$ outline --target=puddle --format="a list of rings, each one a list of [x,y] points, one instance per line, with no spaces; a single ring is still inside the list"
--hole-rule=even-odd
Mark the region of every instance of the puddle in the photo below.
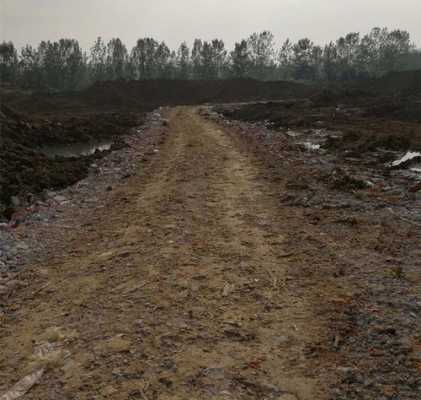
[[[71,158],[75,158],[92,155],[97,151],[101,152],[110,150],[113,142],[107,141],[101,142],[92,142],[76,143],[65,145],[42,146],[39,150],[43,153],[48,157],[52,159],[56,157]]]
[[[411,178],[417,181],[421,181],[421,153],[417,152],[409,151],[402,156],[402,153],[400,153],[400,157],[394,161],[386,165],[390,168],[397,169],[396,174],[407,178]],[[399,153],[396,153],[397,158]]]
[[[289,129],[285,132],[286,135],[294,139],[296,139],[296,143],[302,146],[309,151],[323,151],[323,148],[326,143],[328,139],[335,138],[340,138],[344,135],[339,131],[328,130],[323,128],[322,129],[318,128],[319,129],[308,129],[300,131],[297,131]]]
[[[402,164],[412,160],[416,158],[420,158],[421,157],[421,153],[417,152],[413,152],[409,151],[404,156],[397,160],[393,162],[392,163],[391,165],[392,167],[396,167]]]

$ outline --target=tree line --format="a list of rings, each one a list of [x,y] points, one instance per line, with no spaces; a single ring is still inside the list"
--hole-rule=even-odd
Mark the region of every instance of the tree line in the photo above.
[[[273,34],[269,31],[255,33],[235,44],[232,50],[227,49],[223,40],[217,39],[206,41],[195,39],[191,48],[185,41],[175,50],[171,50],[167,45],[152,38],[140,38],[130,51],[118,37],[106,42],[99,36],[88,53],[83,50],[76,39],[61,39],[57,41],[43,41],[36,47],[28,45],[18,51],[12,42],[0,42],[0,81],[17,84],[22,87],[57,90],[76,90],[98,81],[115,80],[172,79],[206,79],[251,78],[262,80],[277,80],[332,81],[362,79],[381,76],[389,71],[421,68],[421,52],[411,43],[410,34],[404,30],[389,30],[385,28],[374,28],[368,34],[350,33],[323,46],[314,44],[310,39],[304,38],[294,42],[288,39],[278,49]]]

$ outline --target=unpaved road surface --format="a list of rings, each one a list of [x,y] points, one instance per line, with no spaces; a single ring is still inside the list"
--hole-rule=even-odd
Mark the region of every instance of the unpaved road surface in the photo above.
[[[81,226],[74,226],[45,263],[27,266],[19,275],[13,293],[7,296],[0,328],[0,395],[28,374],[39,371],[37,384],[29,388],[25,399],[261,399],[312,400],[332,398],[338,364],[337,350],[343,338],[332,333],[332,314],[326,312],[327,303],[334,300],[341,304],[353,294],[343,281],[336,286],[333,276],[323,276],[323,265],[335,264],[335,243],[329,242],[315,224],[307,222],[303,211],[279,206],[279,187],[268,184],[269,174],[265,165],[223,128],[204,118],[193,108],[177,108],[168,112],[168,137],[157,150],[152,162],[116,188],[103,206],[95,208]],[[324,239],[329,246],[319,246]]]

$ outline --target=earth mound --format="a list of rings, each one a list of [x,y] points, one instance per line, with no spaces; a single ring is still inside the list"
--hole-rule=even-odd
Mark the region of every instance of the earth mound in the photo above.
[[[222,103],[270,100],[295,97],[302,98],[314,95],[318,91],[315,87],[299,83],[283,81],[264,82],[251,79],[214,80],[161,80],[125,81],[110,81],[98,82],[81,92],[53,94],[43,93],[20,93],[18,96],[15,92],[7,91],[0,92],[5,102],[15,108],[30,113],[42,114],[59,113],[79,113],[95,111],[99,112],[110,111],[150,111],[158,106],[169,105],[188,105],[208,103]]]
[[[83,178],[87,174],[89,165],[93,158],[104,155],[96,153],[88,156],[72,157],[48,156],[43,149],[47,146],[71,145],[78,143],[87,143],[106,138],[116,146],[122,144],[120,136],[127,132],[130,127],[140,125],[143,116],[137,114],[125,113],[95,114],[79,116],[71,116],[57,120],[31,117],[17,112],[4,104],[0,104],[0,111],[0,217],[10,215],[13,211],[13,197],[17,196],[22,199],[33,194],[41,192],[45,189],[60,189],[72,184]]]
[[[304,97],[312,94],[314,90],[312,87],[302,84],[291,82],[282,81],[264,82],[251,79],[235,79],[229,80],[157,80],[98,82],[81,94],[81,97],[91,104],[96,104],[100,102],[105,102],[111,106],[129,106],[133,103],[168,105],[186,105],[208,103],[239,102],[276,99],[288,97]]]
[[[421,70],[413,70],[409,71],[392,72],[379,79],[371,81],[370,88],[376,92],[380,93],[389,94],[421,94]]]

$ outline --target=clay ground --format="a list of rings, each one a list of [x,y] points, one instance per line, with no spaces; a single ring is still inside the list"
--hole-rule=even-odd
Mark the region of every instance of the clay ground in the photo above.
[[[202,117],[197,109],[180,107],[168,111],[168,134],[151,162],[121,184],[82,221],[74,220],[74,227],[50,252],[51,256],[43,263],[27,266],[18,276],[14,291],[7,295],[0,326],[0,393],[5,392],[26,375],[37,371],[41,379],[24,397],[30,399],[259,399],[314,400],[346,398],[335,392],[341,372],[351,372],[345,356],[337,352],[344,340],[338,312],[356,292],[356,283],[344,278],[345,272],[332,273],[346,260],[369,265],[382,262],[384,249],[368,250],[373,230],[381,237],[381,225],[368,222],[363,228],[326,232],[310,217],[306,208],[282,207],[279,199],[285,183],[294,171],[278,171],[277,179],[264,161],[242,144],[240,139],[225,127]],[[396,235],[411,237],[412,246],[405,249],[414,261],[419,242],[416,235],[408,235],[413,228],[396,224]],[[383,395],[390,399],[398,389],[384,382]]]

